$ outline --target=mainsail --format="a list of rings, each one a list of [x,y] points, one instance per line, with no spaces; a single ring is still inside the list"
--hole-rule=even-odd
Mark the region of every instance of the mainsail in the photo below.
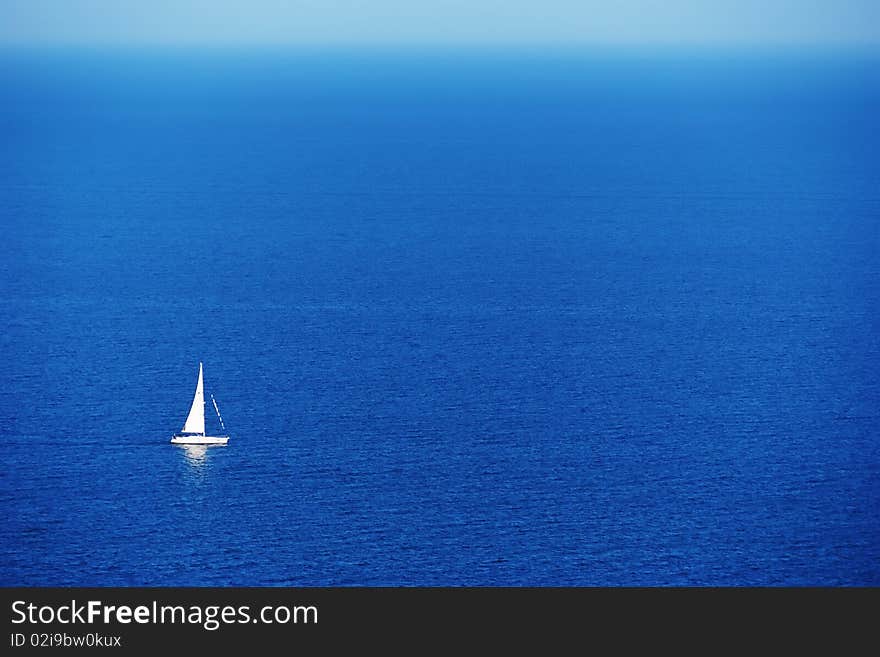
[[[198,380],[193,402],[190,411],[183,428],[183,433],[189,433],[205,435],[205,418],[202,363],[200,361]]]

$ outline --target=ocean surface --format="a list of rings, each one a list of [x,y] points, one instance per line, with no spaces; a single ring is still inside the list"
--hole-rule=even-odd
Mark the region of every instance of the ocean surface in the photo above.
[[[880,585],[880,60],[865,54],[674,52],[10,51],[0,57],[0,585]],[[200,360],[232,438],[226,448],[188,449],[170,445],[191,404]]]

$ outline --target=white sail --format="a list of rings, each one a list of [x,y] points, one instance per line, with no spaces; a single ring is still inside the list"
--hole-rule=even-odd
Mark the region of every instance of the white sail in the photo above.
[[[203,375],[202,364],[200,361],[198,380],[194,397],[190,411],[183,428],[183,433],[189,433],[205,435],[205,407],[203,387]]]

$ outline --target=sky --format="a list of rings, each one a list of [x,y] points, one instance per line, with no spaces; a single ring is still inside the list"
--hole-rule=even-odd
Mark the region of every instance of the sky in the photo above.
[[[880,0],[0,0],[0,45],[307,45],[452,45],[639,45],[880,46]]]

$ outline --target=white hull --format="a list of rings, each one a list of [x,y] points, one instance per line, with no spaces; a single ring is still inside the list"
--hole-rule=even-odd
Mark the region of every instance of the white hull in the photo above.
[[[229,439],[229,436],[173,436],[170,442],[174,444],[193,445],[226,445]]]

